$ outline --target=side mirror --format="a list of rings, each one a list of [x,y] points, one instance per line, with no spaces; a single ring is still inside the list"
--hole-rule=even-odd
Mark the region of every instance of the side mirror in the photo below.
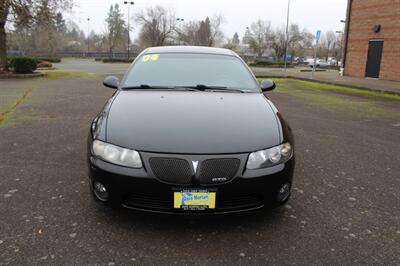
[[[110,88],[115,89],[117,89],[119,85],[119,79],[117,77],[113,76],[107,76],[103,81],[103,85]]]
[[[261,83],[261,89],[264,93],[266,91],[270,91],[274,89],[275,89],[276,85],[275,84],[272,80],[263,80]]]

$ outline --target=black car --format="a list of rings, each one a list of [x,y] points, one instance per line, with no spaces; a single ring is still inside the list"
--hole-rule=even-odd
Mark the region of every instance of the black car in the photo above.
[[[255,210],[268,206],[280,206],[288,201],[290,194],[295,163],[293,134],[290,127],[263,92],[276,88],[274,82],[266,79],[259,84],[251,71],[238,55],[228,49],[174,46],[149,48],[142,52],[131,65],[121,82],[115,77],[108,77],[102,82],[105,86],[115,89],[115,93],[92,123],[88,140],[88,160],[91,192],[98,201],[137,210],[167,213],[225,213]]]

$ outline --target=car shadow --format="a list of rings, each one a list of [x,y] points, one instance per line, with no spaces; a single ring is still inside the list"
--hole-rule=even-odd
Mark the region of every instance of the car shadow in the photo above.
[[[122,208],[113,208],[102,206],[97,206],[96,211],[97,218],[107,222],[111,226],[117,227],[128,231],[132,229],[145,231],[149,230],[154,231],[158,231],[164,233],[171,232],[184,234],[188,232],[195,233],[200,232],[204,235],[224,232],[228,233],[242,228],[251,228],[255,230],[265,227],[267,225],[273,226],[280,223],[284,220],[285,214],[287,210],[283,207],[274,209],[267,209],[259,211],[242,213],[210,215],[179,215],[157,214],[150,214]]]

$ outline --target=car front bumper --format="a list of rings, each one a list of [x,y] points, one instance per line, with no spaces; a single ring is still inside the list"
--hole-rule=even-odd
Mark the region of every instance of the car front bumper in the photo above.
[[[286,163],[269,168],[250,171],[246,170],[227,183],[203,186],[195,184],[187,185],[177,185],[165,183],[149,175],[145,169],[130,169],[110,164],[89,155],[89,175],[91,187],[96,180],[104,185],[109,193],[111,204],[137,210],[158,213],[189,214],[208,214],[229,213],[251,211],[263,208],[275,199],[279,190],[283,185],[292,183],[293,174],[295,162],[294,156]],[[174,209],[173,198],[173,193],[177,191],[188,190],[192,189],[214,191],[216,192],[216,205],[215,209],[211,209],[199,211]]]

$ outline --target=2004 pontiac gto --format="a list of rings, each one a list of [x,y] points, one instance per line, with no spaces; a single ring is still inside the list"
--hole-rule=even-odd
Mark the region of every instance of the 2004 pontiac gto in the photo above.
[[[91,192],[97,201],[138,210],[163,213],[208,214],[250,211],[270,206],[276,207],[285,204],[290,197],[295,163],[293,134],[289,125],[264,93],[275,88],[274,82],[268,79],[258,83],[251,71],[238,55],[229,50],[217,48],[172,46],[148,48],[135,59],[121,81],[112,76],[106,77],[102,84],[116,91],[91,124],[88,140],[88,161]]]

